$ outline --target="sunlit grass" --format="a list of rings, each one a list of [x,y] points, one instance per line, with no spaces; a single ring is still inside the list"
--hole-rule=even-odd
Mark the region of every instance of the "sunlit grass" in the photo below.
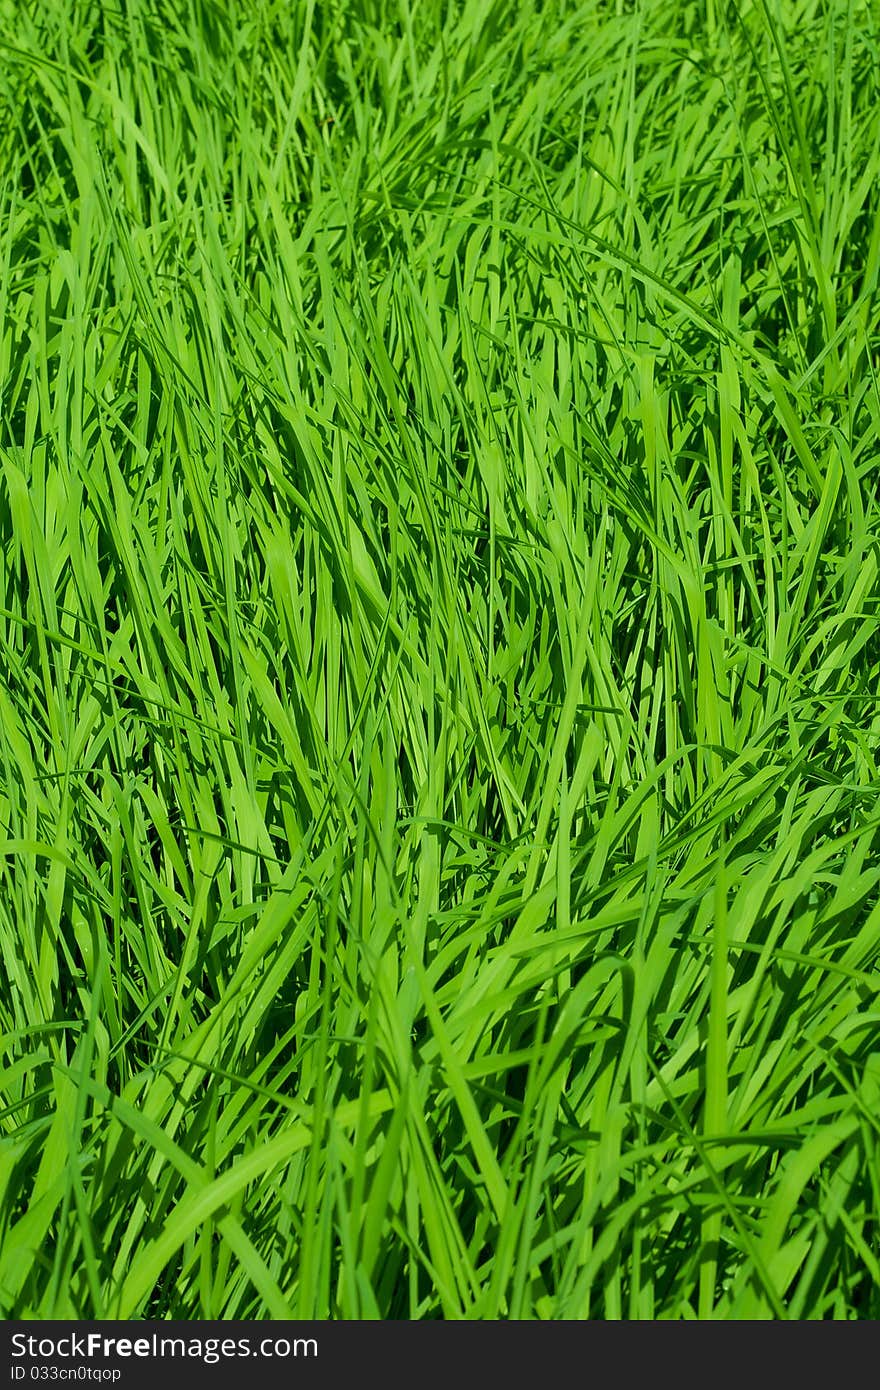
[[[7,1317],[686,1318],[880,1317],[880,894],[878,537],[880,533],[880,17],[874,0],[345,2],[1,0],[0,32],[0,1314]]]

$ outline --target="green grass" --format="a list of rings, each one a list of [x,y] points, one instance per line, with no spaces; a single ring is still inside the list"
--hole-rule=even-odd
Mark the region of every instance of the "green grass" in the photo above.
[[[1,0],[0,37],[0,1316],[129,1318],[872,1318],[880,1317],[880,441],[880,11],[875,0],[693,0]]]

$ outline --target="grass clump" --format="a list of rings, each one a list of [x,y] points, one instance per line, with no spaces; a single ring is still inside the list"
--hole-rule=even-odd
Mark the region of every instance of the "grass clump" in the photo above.
[[[328,1],[4,0],[0,8],[0,1104],[0,1313],[7,1317],[268,1318],[859,1318],[880,1316],[877,997],[880,984],[878,507],[880,194],[880,17],[873,0]]]

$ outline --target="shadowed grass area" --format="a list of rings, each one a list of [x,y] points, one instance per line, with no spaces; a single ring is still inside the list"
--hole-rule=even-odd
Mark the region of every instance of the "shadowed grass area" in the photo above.
[[[127,1318],[874,1318],[880,1316],[880,880],[878,539],[880,535],[880,14],[873,0],[548,0],[222,0],[0,0],[0,1316]]]

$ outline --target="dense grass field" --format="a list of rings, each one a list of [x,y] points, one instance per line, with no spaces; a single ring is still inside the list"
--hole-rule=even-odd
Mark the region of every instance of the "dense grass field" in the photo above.
[[[0,1315],[7,1317],[517,1319],[880,1318],[880,5],[864,0],[0,0]]]

